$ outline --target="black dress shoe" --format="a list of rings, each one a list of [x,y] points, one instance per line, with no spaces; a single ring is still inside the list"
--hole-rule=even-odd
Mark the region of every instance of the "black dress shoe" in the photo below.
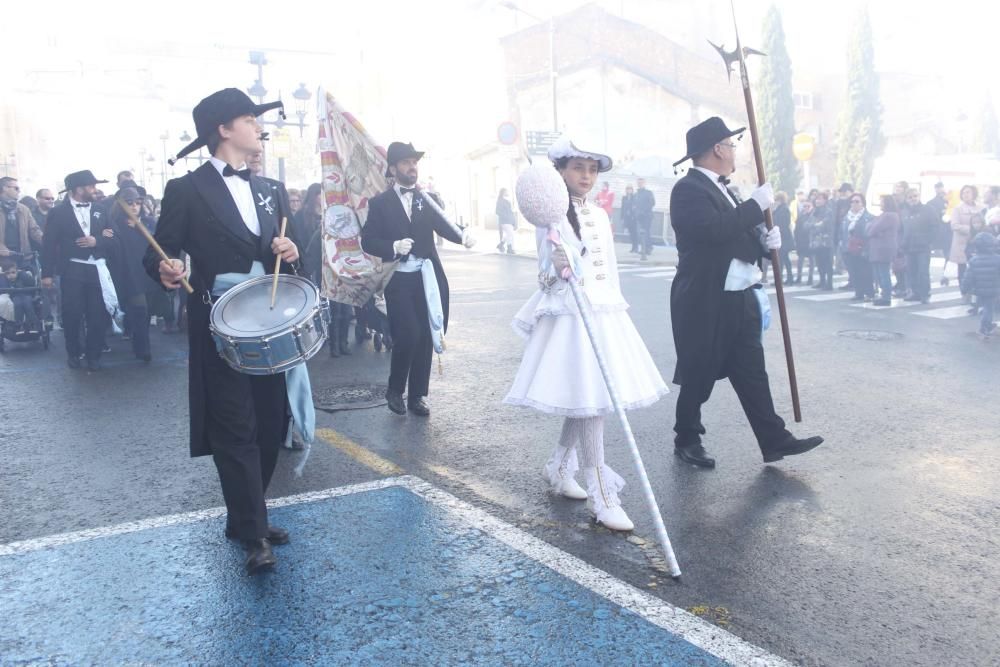
[[[268,527],[267,540],[273,545],[284,545],[290,543],[290,537],[288,531],[279,527],[269,525]]]
[[[271,548],[271,544],[267,538],[257,540],[247,541],[243,543],[247,551],[247,559],[245,565],[248,574],[255,574],[265,569],[272,567],[277,563],[277,559]]]
[[[787,456],[795,455],[803,453],[815,448],[824,442],[823,438],[819,436],[813,436],[813,437],[802,439],[791,437],[778,446],[768,449],[763,455],[763,462],[770,463],[778,461]]]
[[[683,447],[675,446],[675,455],[684,461],[699,467],[708,468],[714,468],[716,464],[715,459],[709,456],[707,452],[701,444]]]
[[[390,390],[386,392],[385,398],[387,399],[389,409],[393,412],[400,415],[406,415],[406,407],[401,393],[398,393]]]
[[[68,367],[72,369],[80,369],[82,365],[80,359],[76,357],[70,357],[67,361]]]
[[[290,543],[290,537],[288,531],[278,527],[272,526],[268,526],[267,537],[268,542],[272,545],[284,545]],[[228,527],[225,531],[225,536],[229,539],[237,539],[237,537]]]
[[[430,410],[424,398],[422,397],[417,400],[408,403],[408,408],[410,412],[418,416],[426,417],[430,415]]]

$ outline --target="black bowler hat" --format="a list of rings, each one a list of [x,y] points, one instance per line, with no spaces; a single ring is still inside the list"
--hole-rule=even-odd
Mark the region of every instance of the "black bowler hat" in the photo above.
[[[715,145],[727,138],[743,133],[746,128],[742,127],[731,131],[720,117],[711,117],[688,130],[686,136],[687,154],[671,166],[676,167],[685,161],[693,158],[709,150]]]
[[[139,196],[143,197],[143,198],[147,196],[147,192],[145,188],[139,185],[133,180],[126,180],[122,182],[122,183],[118,193],[116,193],[116,196],[120,195],[123,191],[129,188],[136,190]]]
[[[387,152],[387,164],[386,177],[392,176],[388,168],[405,159],[414,158],[418,160],[422,158],[425,153],[416,150],[411,143],[394,142],[389,145]]]
[[[98,180],[89,169],[72,173],[65,177],[64,182],[65,188],[60,194],[71,191],[78,187],[83,187],[100,184],[108,183],[108,180]]]
[[[255,104],[247,94],[235,88],[226,88],[210,95],[199,102],[192,113],[197,135],[196,139],[178,153],[169,163],[173,165],[176,161],[206,145],[208,137],[221,125],[246,115],[259,116],[268,111],[276,108],[280,109],[280,115],[284,118],[283,101]]]

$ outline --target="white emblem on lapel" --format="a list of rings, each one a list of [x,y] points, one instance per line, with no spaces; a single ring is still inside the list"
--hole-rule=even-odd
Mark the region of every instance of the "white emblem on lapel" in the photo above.
[[[272,204],[271,205],[272,199],[271,195],[265,198],[261,193],[257,193],[258,199],[259,199],[258,206],[262,206],[268,214],[273,214],[274,210]]]
[[[418,199],[416,202],[416,206],[418,211],[422,211],[423,209],[423,203],[422,199]]]
[[[101,212],[99,211],[95,211],[93,214],[94,219],[96,220],[100,218],[101,216]]]

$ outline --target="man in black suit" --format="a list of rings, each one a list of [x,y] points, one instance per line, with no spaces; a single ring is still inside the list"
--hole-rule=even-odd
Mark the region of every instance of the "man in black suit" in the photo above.
[[[387,176],[395,179],[393,187],[371,199],[366,221],[362,231],[361,244],[364,251],[385,261],[400,261],[384,291],[393,344],[389,381],[386,396],[390,410],[403,416],[408,410],[418,416],[428,416],[430,412],[425,399],[428,394],[433,351],[441,351],[437,334],[433,332],[430,319],[437,310],[443,315],[442,335],[447,329],[449,292],[447,280],[434,243],[434,232],[447,240],[471,247],[475,242],[466,230],[459,229],[441,215],[416,186],[418,175],[417,163],[423,155],[410,144],[393,142],[387,152]],[[407,390],[407,403],[403,402],[403,392]],[[425,284],[430,285],[431,292],[425,291]]]
[[[716,466],[700,442],[705,429],[701,422],[701,406],[709,399],[716,380],[728,377],[739,398],[767,463],[817,447],[823,438],[795,439],[775,412],[767,376],[762,341],[765,296],[757,263],[772,249],[780,248],[780,231],[776,226],[768,233],[764,227],[764,212],[775,203],[771,184],[760,185],[745,202],[726,186],[735,168],[735,145],[730,138],[746,129],[729,130],[720,118],[712,117],[687,132],[687,155],[673,166],[692,158],[694,166],[672,189],[669,214],[676,234],[679,260],[671,291],[671,316],[677,359],[673,382],[681,386],[676,408],[675,452],[682,460],[704,468]]]
[[[193,115],[198,137],[177,155],[177,159],[206,145],[213,157],[193,172],[167,182],[155,238],[171,258],[187,252],[192,268],[190,281],[195,291],[188,300],[190,440],[191,456],[213,455],[228,512],[226,536],[241,541],[249,552],[245,568],[252,574],[274,565],[277,560],[270,546],[289,542],[288,532],[268,524],[265,495],[288,424],[285,375],[250,376],[233,370],[220,358],[209,330],[211,300],[225,290],[216,287],[216,276],[229,273],[273,272],[275,254],[289,264],[298,261],[298,249],[289,238],[278,238],[281,206],[270,185],[252,174],[246,164],[249,154],[260,150],[260,127],[255,118],[282,103],[257,105],[240,90],[229,88],[205,98],[195,107]],[[178,288],[185,269],[181,260],[163,261],[151,248],[143,260],[147,273],[169,290]]]
[[[89,371],[99,371],[105,332],[109,322],[109,316],[104,303],[100,271],[107,272],[106,268],[99,266],[98,260],[106,260],[112,255],[115,241],[111,224],[106,214],[94,206],[95,185],[108,182],[96,179],[90,170],[69,174],[65,179],[65,191],[69,193],[62,203],[50,211],[43,239],[42,260],[42,287],[52,289],[54,276],[60,276],[62,313],[65,343],[70,368],[80,368],[84,353]],[[81,350],[81,326],[86,322],[86,350]]]

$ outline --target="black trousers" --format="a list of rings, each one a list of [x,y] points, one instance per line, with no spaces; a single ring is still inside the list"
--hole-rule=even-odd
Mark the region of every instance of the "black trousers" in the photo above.
[[[765,365],[764,352],[761,340],[761,318],[759,305],[752,288],[739,292],[723,292],[719,329],[717,336],[723,356],[721,370],[730,380],[762,451],[766,451],[790,437],[783,420],[775,412]],[[706,431],[701,421],[701,406],[710,398],[715,382],[715,368],[706,368],[707,372],[696,378],[683,378],[676,406],[675,445],[683,447],[700,443]]]
[[[413,402],[428,395],[433,352],[425,295],[421,272],[405,273],[395,272],[385,290],[386,303],[393,345],[390,367],[389,390],[402,393],[408,388],[407,395],[408,401]]]
[[[142,358],[150,354],[150,317],[149,312],[144,294],[138,294],[129,299],[125,304],[125,318],[126,328],[130,332],[133,352],[137,358]]]
[[[254,540],[266,537],[268,524],[265,494],[274,471],[286,423],[286,388],[283,374],[268,376],[252,376],[239,373],[228,367],[215,353],[207,355],[205,373],[207,404],[207,431],[227,510],[227,534],[242,540]]]
[[[62,316],[66,349],[69,358],[79,358],[83,353],[90,362],[99,360],[104,345],[105,331],[110,321],[104,302],[100,283],[96,278],[96,269],[94,269],[95,277],[93,282],[64,275],[61,280]],[[86,321],[86,341],[81,345],[83,325]]]
[[[828,247],[816,248],[813,252],[819,273],[820,286],[828,289],[832,289],[833,270],[833,249]]]

